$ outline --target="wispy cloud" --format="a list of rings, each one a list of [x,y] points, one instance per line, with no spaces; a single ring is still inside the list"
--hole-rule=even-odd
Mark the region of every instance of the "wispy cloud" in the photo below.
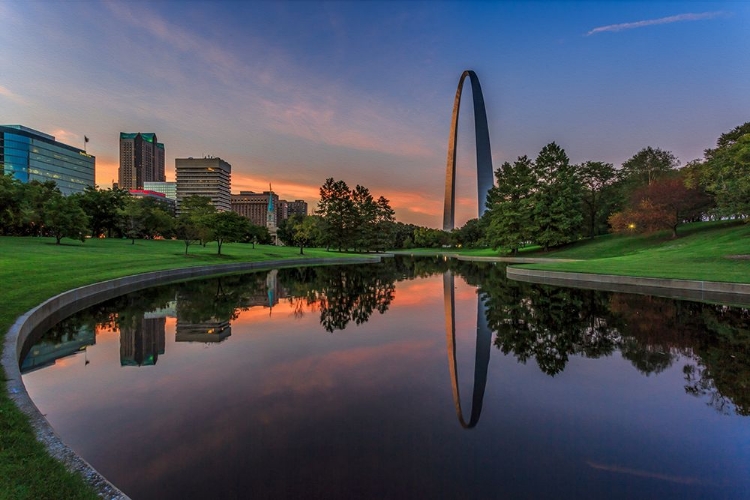
[[[229,113],[241,109],[256,122],[260,111],[267,127],[277,133],[307,140],[315,143],[417,158],[429,158],[432,152],[421,135],[414,132],[414,127],[403,123],[403,116],[381,103],[370,101],[369,97],[342,87],[317,74],[307,72],[292,61],[285,51],[264,40],[251,37],[245,40],[247,47],[243,56],[213,40],[153,14],[144,20],[135,9],[119,2],[109,1],[106,5],[119,20],[148,33],[176,54],[189,55],[203,64],[205,74],[211,75],[211,80],[203,86],[191,66],[187,68],[178,56],[174,67],[167,69],[159,66],[159,75],[166,75],[185,92],[185,87],[213,89],[211,93],[218,94],[214,75],[223,83],[220,94],[232,96],[233,109]],[[335,16],[331,20],[334,29],[338,21]]]
[[[6,87],[0,85],[0,97],[6,98],[9,100],[16,102],[20,104],[27,104],[27,101],[22,97],[16,94]]]
[[[714,11],[716,12],[692,13],[688,13],[671,16],[655,19],[644,20],[633,22],[608,25],[594,28],[585,34],[588,36],[603,32],[617,32],[632,29],[655,25],[667,24],[679,22],[705,20],[728,16],[725,11]]]

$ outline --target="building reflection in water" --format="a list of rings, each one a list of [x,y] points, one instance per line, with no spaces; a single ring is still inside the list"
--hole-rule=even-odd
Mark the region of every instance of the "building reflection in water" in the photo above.
[[[176,331],[175,342],[192,342],[215,343],[221,342],[231,335],[231,327],[229,321],[223,321],[217,320],[198,323],[187,323],[178,319],[176,325]]]
[[[446,271],[443,275],[444,301],[446,340],[454,404],[458,419],[463,428],[468,429],[475,427],[479,420],[481,413],[488,372],[492,334],[487,322],[486,307],[478,294],[477,296],[477,320],[473,391],[471,412],[468,424],[465,420],[461,405],[461,400],[458,381],[458,373],[456,351],[455,318],[455,294],[454,277],[451,271]]]
[[[43,367],[54,364],[56,360],[72,355],[85,350],[87,346],[96,345],[96,339],[94,329],[89,325],[82,325],[73,332],[66,333],[57,339],[51,340],[43,340],[33,345],[23,360],[21,367],[21,372],[25,374]]]
[[[134,316],[127,321],[121,322],[119,326],[120,332],[120,366],[148,366],[157,364],[159,355],[165,354],[165,333],[166,317],[160,317],[150,318]]]

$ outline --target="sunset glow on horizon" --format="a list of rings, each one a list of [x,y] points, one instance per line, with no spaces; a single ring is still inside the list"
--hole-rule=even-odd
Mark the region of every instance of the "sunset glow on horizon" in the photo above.
[[[554,2],[220,2],[55,2],[5,0],[0,6],[3,77],[0,81],[0,123],[23,125],[55,136],[60,141],[83,149],[84,135],[91,139],[86,150],[96,157],[96,183],[105,189],[117,180],[120,132],[154,132],[165,145],[167,180],[174,181],[174,158],[216,156],[232,164],[232,191],[273,189],[283,200],[305,199],[312,213],[326,177],[369,188],[373,195],[389,199],[399,221],[438,228],[442,218],[446,152],[453,99],[462,70],[473,69],[480,79],[486,103],[495,169],[523,154],[534,158],[543,146],[554,140],[565,149],[572,162],[605,161],[618,166],[646,145],[672,151],[684,165],[714,145],[719,135],[747,121],[750,108],[750,4],[742,2],[614,2],[598,3]],[[456,224],[477,216],[472,109],[464,104],[459,129]]]

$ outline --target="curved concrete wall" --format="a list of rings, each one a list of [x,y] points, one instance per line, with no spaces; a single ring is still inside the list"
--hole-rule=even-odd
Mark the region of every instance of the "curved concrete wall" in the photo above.
[[[513,280],[537,283],[616,292],[645,294],[671,298],[703,301],[735,305],[745,305],[750,304],[750,284],[676,279],[635,277],[599,274],[538,270],[508,267],[506,272],[508,277]]]
[[[222,265],[193,267],[152,272],[105,281],[73,289],[51,298],[19,317],[5,336],[2,354],[2,365],[8,379],[6,384],[9,396],[23,413],[27,415],[38,439],[45,444],[50,454],[65,464],[70,470],[80,473],[89,484],[104,498],[117,499],[128,498],[60,439],[30,398],[22,380],[19,363],[24,344],[32,333],[46,326],[51,326],[73,313],[100,302],[128,293],[153,286],[195,278],[250,271],[316,265],[375,263],[381,260],[382,255],[351,258],[326,258],[294,259],[278,261],[250,262]]]

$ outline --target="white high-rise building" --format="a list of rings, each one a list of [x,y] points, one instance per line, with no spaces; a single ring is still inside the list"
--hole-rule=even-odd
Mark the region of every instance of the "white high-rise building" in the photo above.
[[[219,157],[190,158],[175,159],[177,207],[178,215],[180,211],[180,204],[184,198],[196,195],[209,198],[218,211],[231,211],[231,165]]]

